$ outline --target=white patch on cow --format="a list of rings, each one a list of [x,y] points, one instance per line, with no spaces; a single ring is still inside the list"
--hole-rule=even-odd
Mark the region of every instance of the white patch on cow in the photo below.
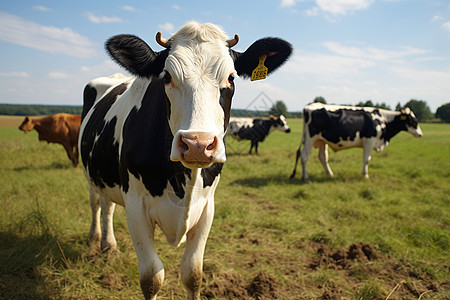
[[[201,177],[201,169],[196,169],[191,175],[191,179],[186,176],[185,196],[181,200],[176,194],[169,182],[162,196],[152,197],[144,185],[141,179],[136,178],[133,174],[129,173],[129,192],[123,194],[125,201],[125,208],[136,205],[141,206],[143,210],[147,212],[147,218],[153,225],[157,224],[163,232],[169,244],[176,247],[186,241],[186,234],[199,220],[208,201],[214,201],[214,192],[219,182],[220,176],[216,177],[212,185],[207,187],[203,187],[203,180],[196,180]]]

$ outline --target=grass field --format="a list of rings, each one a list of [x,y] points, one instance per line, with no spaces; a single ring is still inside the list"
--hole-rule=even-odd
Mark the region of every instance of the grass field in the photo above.
[[[294,179],[289,180],[301,134],[301,120],[288,120],[293,131],[289,134],[274,132],[259,148],[260,156],[247,155],[249,143],[228,141],[228,157],[216,195],[216,212],[205,253],[202,295],[203,299],[450,299],[450,124],[423,124],[424,137],[420,139],[401,132],[382,153],[374,153],[369,167],[370,181],[361,177],[362,149],[353,149],[330,154],[330,164],[336,176],[327,179],[314,151],[308,163],[311,184],[302,184],[300,171]],[[141,299],[136,256],[128,232],[123,208],[117,207],[114,224],[120,252],[106,257],[90,249],[87,239],[91,216],[88,200],[88,186],[81,169],[73,169],[62,146],[38,141],[36,132],[23,134],[17,128],[23,118],[0,119],[0,299]],[[165,266],[165,282],[158,299],[185,299],[178,269],[183,250],[170,247],[158,230],[156,247]]]

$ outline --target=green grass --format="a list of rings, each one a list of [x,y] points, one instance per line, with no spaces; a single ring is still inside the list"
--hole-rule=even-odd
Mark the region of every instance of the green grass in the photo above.
[[[228,157],[216,195],[216,211],[205,254],[202,293],[204,299],[235,299],[239,298],[274,299],[384,299],[391,293],[390,299],[447,299],[450,288],[450,124],[423,124],[424,137],[420,139],[401,132],[382,153],[373,153],[369,167],[370,181],[362,178],[362,149],[353,149],[330,154],[330,165],[335,174],[335,178],[327,178],[314,150],[308,163],[311,184],[301,182],[301,168],[294,179],[289,181],[301,135],[301,120],[288,120],[293,132],[289,134],[274,132],[259,148],[260,155],[247,155],[249,143],[228,141]],[[137,261],[129,235],[123,208],[117,207],[114,224],[120,252],[109,257],[96,254],[89,246],[87,238],[91,218],[88,196],[88,187],[82,169],[73,169],[61,145],[38,142],[36,132],[24,134],[15,128],[0,128],[0,299],[62,299],[140,299]],[[170,247],[158,230],[156,247],[165,266],[165,282],[158,299],[185,299],[185,293],[180,280],[178,269],[183,250]],[[370,245],[377,254],[376,260],[358,256],[343,262],[335,260],[336,254],[349,253],[352,245]]]

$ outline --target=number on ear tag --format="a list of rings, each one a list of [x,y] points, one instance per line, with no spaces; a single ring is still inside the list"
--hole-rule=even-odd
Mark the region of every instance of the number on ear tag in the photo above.
[[[265,79],[267,75],[268,71],[268,69],[264,64],[265,61],[267,57],[267,55],[261,55],[259,59],[259,63],[257,67],[253,70],[251,78],[251,81],[260,80]]]

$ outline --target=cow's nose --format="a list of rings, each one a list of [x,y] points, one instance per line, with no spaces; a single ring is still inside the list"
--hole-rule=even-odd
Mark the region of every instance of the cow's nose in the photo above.
[[[182,161],[192,164],[197,164],[200,166],[211,163],[214,157],[216,150],[218,142],[217,141],[217,137],[213,136],[201,136],[195,135],[183,134],[179,136],[178,145],[177,145]]]

